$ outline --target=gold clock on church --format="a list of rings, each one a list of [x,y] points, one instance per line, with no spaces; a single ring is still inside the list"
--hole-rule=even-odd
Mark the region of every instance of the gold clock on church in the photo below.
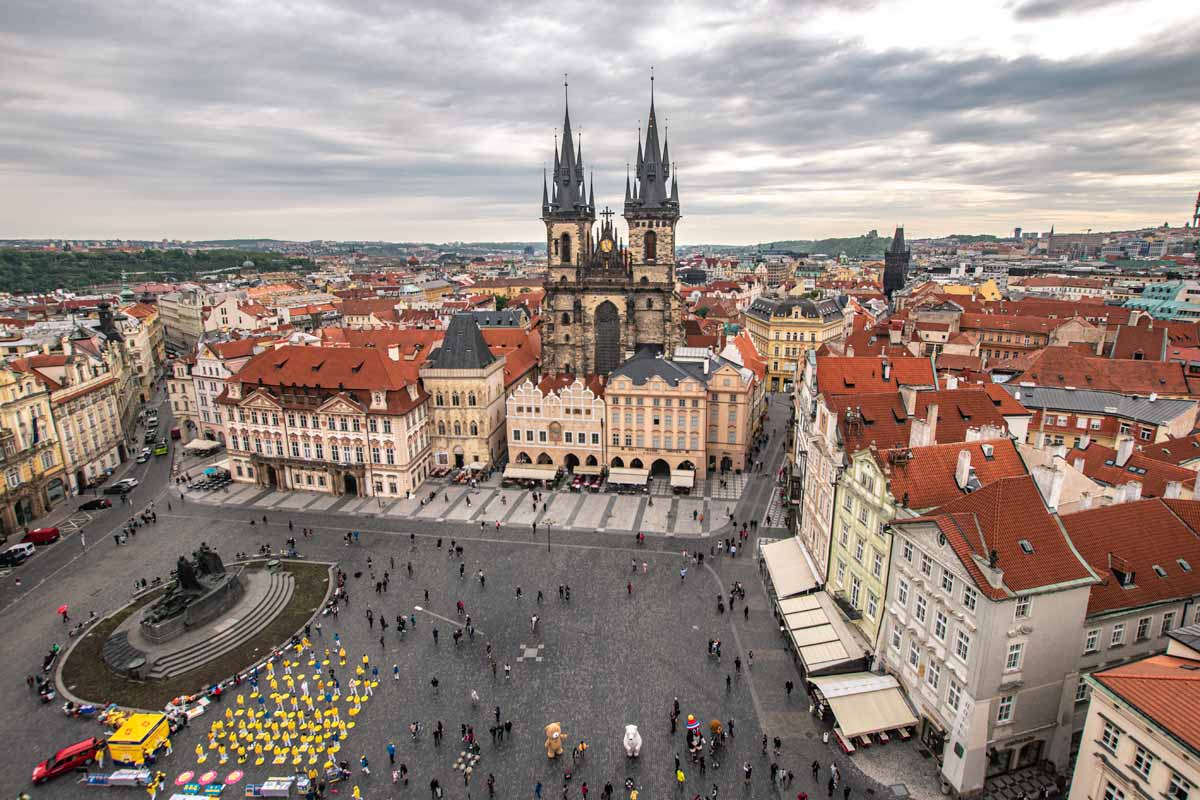
[[[597,224],[593,182],[586,188],[581,144],[574,141],[568,109],[565,113],[562,146],[556,149],[552,179],[543,186],[542,218],[547,228],[548,273],[545,287],[542,368],[547,373],[608,374],[638,350],[653,349],[669,355],[683,342],[679,300],[675,288],[675,229],[680,217],[677,184],[671,167],[668,143],[660,142],[652,92],[645,144],[639,137],[634,177],[626,179],[623,216],[628,228],[628,244],[620,238],[613,223],[614,212],[604,209]]]

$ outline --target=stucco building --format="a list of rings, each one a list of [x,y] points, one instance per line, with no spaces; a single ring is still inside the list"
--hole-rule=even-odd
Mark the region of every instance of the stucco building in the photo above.
[[[745,324],[756,348],[767,364],[769,391],[790,391],[803,365],[804,354],[810,350],[818,350],[822,344],[843,338],[846,331],[845,316],[837,301],[832,299],[816,300],[800,297],[764,295],[754,300],[744,315]]]
[[[0,532],[7,536],[28,526],[66,497],[67,488],[62,458],[52,415],[49,389],[32,374],[0,367],[0,467],[4,474],[3,493],[0,497]]]
[[[552,464],[572,470],[577,466],[597,467],[605,464],[605,379],[601,376],[580,377],[560,374],[545,376],[537,384],[528,378],[510,394],[506,400],[508,435],[508,459],[510,463]]]

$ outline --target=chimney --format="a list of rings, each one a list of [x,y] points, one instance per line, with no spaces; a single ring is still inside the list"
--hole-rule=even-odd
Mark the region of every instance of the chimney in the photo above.
[[[396,361],[400,361],[400,348],[398,344],[390,344],[387,349],[387,355],[390,360]]]
[[[948,390],[954,390],[958,389],[959,383],[958,377],[953,375],[945,375],[945,388]]]
[[[965,448],[958,453],[955,475],[955,481],[960,490],[965,490],[971,473],[971,457],[970,450]]]
[[[904,407],[906,415],[912,418],[916,413],[916,389],[906,386],[902,386],[899,390]]]
[[[889,382],[892,368],[891,365],[885,356],[882,361],[882,377],[884,382]]]
[[[854,357],[855,354],[853,344],[847,344],[845,351],[845,355],[848,357]]]
[[[1163,495],[1163,499],[1178,499],[1181,497],[1182,487],[1182,482],[1178,481],[1169,481],[1166,485]]]
[[[1129,434],[1118,434],[1116,445],[1116,466],[1124,468],[1133,453],[1134,442],[1133,437]]]
[[[1090,433],[1086,432],[1078,439],[1077,447],[1082,450],[1086,450],[1090,444]]]
[[[1128,498],[1128,502],[1134,502],[1141,499],[1142,489],[1142,483],[1139,481],[1132,481],[1126,484]]]
[[[1054,445],[1052,452],[1054,457],[1063,459],[1065,462],[1067,454],[1066,444]]]
[[[1081,473],[1085,472],[1085,459],[1082,457],[1077,457],[1073,460],[1072,465],[1075,469]]]
[[[901,330],[892,327],[888,329],[889,344],[896,345],[901,343]]]
[[[418,399],[419,393],[418,386],[414,383],[408,383],[406,387],[410,399],[414,401]]]
[[[926,420],[928,425],[927,444],[931,445],[937,443],[936,432],[937,434],[938,412],[938,404],[930,404],[927,408],[927,418]]]

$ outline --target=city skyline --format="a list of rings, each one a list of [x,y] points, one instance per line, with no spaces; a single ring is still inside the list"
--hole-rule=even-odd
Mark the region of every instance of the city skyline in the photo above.
[[[540,180],[562,112],[563,73],[569,75],[572,121],[595,177],[597,207],[620,207],[626,168],[648,105],[652,65],[660,120],[668,130],[684,208],[678,243],[739,243],[854,235],[903,223],[913,236],[1043,230],[1117,229],[1186,221],[1200,180],[1187,136],[1197,120],[1200,12],[1165,0],[994,0],[978,3],[813,0],[804,4],[619,5],[594,16],[583,3],[532,4],[517,11],[468,2],[424,10],[386,8],[366,0],[325,0],[304,6],[82,4],[15,2],[0,12],[0,95],[8,112],[0,120],[0,236],[16,238],[254,238],[413,241],[539,241]]]

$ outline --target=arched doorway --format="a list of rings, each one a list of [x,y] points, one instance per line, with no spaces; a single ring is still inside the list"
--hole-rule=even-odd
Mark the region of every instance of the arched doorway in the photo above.
[[[694,471],[696,466],[690,461],[686,460],[679,463],[677,470],[683,470]]]
[[[659,477],[669,477],[671,472],[671,468],[665,460],[661,459],[657,459],[652,463],[650,471],[652,476]]]
[[[644,468],[643,463],[640,458],[635,458],[630,462],[630,467],[634,469],[640,469]]]
[[[226,446],[226,438],[225,434],[223,430],[219,430],[216,437],[222,446]]]
[[[32,503],[29,497],[24,497],[17,500],[13,505],[14,512],[18,526],[24,526],[31,522],[34,518]]]
[[[564,466],[568,469],[573,471],[580,463],[579,459],[574,453],[568,453],[565,457],[564,462]]]
[[[519,452],[516,458],[516,463],[521,464],[528,464],[533,462],[530,457],[527,453],[523,452]]]
[[[85,472],[81,469],[76,472],[75,477],[77,492],[80,493],[84,492],[88,487],[88,481]]]
[[[344,474],[343,481],[344,494],[358,496],[358,488],[357,479],[352,474]]]
[[[538,465],[549,465],[553,463],[551,457],[547,453],[543,452],[538,455],[537,460]]]
[[[720,468],[722,472],[729,471],[732,467],[733,463],[731,458],[728,456],[722,457]]]
[[[622,458],[618,457],[614,457],[611,462],[610,466],[614,468],[624,468],[624,462]]]
[[[456,446],[454,449],[454,460],[456,468],[462,468],[465,464],[464,452],[461,446]]]
[[[620,317],[616,306],[610,301],[605,301],[596,308],[594,318],[595,344],[594,363],[596,373],[609,374],[619,366],[621,353],[620,342]]]
[[[598,466],[598,461],[594,455],[588,455],[585,463],[589,466]]]
[[[1042,740],[1038,740],[1025,744],[1018,752],[1016,769],[1020,769],[1036,765],[1040,761],[1044,744]]]
[[[268,466],[266,469],[266,475],[267,484],[271,489],[275,489],[279,488],[278,476],[276,470],[273,466]]]

